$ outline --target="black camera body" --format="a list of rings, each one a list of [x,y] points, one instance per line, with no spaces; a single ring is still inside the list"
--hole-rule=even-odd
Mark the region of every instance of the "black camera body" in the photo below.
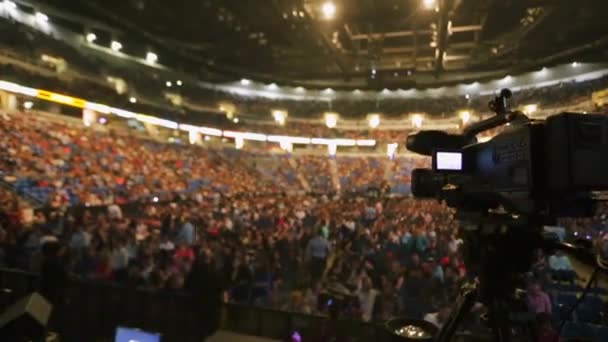
[[[544,214],[548,216],[592,216],[595,192],[608,189],[608,116],[597,114],[563,113],[551,116],[543,121],[531,121],[523,113],[507,111],[510,92],[505,90],[489,106],[497,112],[496,116],[472,125],[459,136],[436,131],[422,131],[408,136],[407,146],[411,151],[433,156],[433,169],[414,169],[412,177],[412,191],[415,198],[435,198],[444,200],[451,206],[463,211],[477,212],[500,207],[513,214]],[[476,134],[505,124],[504,130],[489,141],[477,143]]]

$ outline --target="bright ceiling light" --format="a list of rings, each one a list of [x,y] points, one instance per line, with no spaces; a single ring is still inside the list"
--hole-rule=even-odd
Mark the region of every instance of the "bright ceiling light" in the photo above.
[[[421,114],[412,114],[411,117],[411,121],[413,126],[417,128],[421,128],[424,120],[424,116]]]
[[[372,114],[368,115],[368,123],[370,128],[377,128],[380,124],[380,115],[378,114]]]
[[[111,49],[116,52],[120,51],[122,48],[122,44],[120,42],[116,41],[112,41],[111,44]]]
[[[137,99],[134,97],[130,97],[129,100],[130,103],[137,103]]]
[[[172,82],[170,81],[166,81],[166,87],[172,87]]]
[[[242,83],[240,84],[246,86],[251,84],[251,81],[247,79],[241,79],[240,83]]]
[[[459,112],[459,116],[462,121],[462,123],[466,125],[470,120],[471,118],[471,112],[466,110],[462,110],[464,111]]]
[[[324,114],[325,122],[326,126],[329,128],[335,128],[337,125],[338,120],[339,116],[337,113],[329,112]]]
[[[236,116],[233,120],[234,123],[239,123],[239,118],[237,117]]]
[[[147,52],[146,57],[146,61],[151,64],[153,64],[157,62],[158,60],[158,55],[152,52]]]
[[[36,12],[35,15],[36,21],[41,22],[39,23],[44,23],[48,22],[49,19],[47,15],[43,13],[39,12]]]
[[[436,0],[422,0],[424,8],[430,10],[435,9],[437,4]]]
[[[34,105],[33,102],[29,101],[27,101],[23,103],[23,107],[26,109],[31,109],[33,106]]]
[[[97,38],[96,34],[92,33],[88,33],[86,36],[86,38],[87,42],[92,43],[97,39]]]
[[[177,80],[176,82],[177,86],[182,86],[182,84],[183,84],[181,80]]]
[[[328,20],[332,19],[335,17],[336,11],[336,7],[334,3],[330,1],[328,1],[322,4],[321,10],[324,18]]]

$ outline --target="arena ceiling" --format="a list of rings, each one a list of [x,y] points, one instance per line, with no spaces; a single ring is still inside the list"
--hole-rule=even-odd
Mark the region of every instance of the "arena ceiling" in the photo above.
[[[244,78],[295,85],[312,85],[362,83],[372,88],[395,87],[416,87],[417,79],[433,77],[438,84],[455,79],[467,80],[473,75],[493,70],[509,73],[521,72],[552,64],[573,61],[601,61],[607,58],[608,28],[605,17],[608,12],[607,0],[332,0],[335,11],[333,19],[326,19],[324,10],[325,0],[47,0],[44,4],[64,9],[118,28],[130,37],[121,38],[156,47],[163,61],[172,61],[184,69],[192,68],[206,80],[222,82]]]

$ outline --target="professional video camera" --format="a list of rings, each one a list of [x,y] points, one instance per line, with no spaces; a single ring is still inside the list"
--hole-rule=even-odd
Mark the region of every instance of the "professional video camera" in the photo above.
[[[496,115],[465,128],[463,134],[450,134],[439,131],[423,131],[410,135],[407,140],[407,148],[414,152],[432,157],[432,169],[415,169],[412,175],[412,192],[416,198],[435,198],[456,209],[465,242],[465,263],[473,281],[464,286],[448,321],[437,334],[408,318],[391,323],[389,330],[403,340],[419,340],[421,336],[433,336],[432,341],[450,341],[461,322],[477,301],[483,303],[486,309],[487,324],[494,334],[493,339],[497,341],[530,340],[532,318],[528,314],[520,289],[525,283],[524,274],[530,270],[535,249],[562,249],[591,265],[595,264],[595,256],[587,252],[591,249],[564,244],[545,234],[542,226],[554,224],[558,216],[591,216],[600,191],[608,189],[608,144],[608,117],[594,114],[563,113],[551,116],[543,121],[532,120],[521,112],[510,110],[511,91],[504,89],[489,105]],[[478,142],[476,135],[504,125],[503,131],[486,142]],[[398,334],[405,331],[410,335]]]
[[[416,153],[432,156],[433,169],[415,169],[412,176],[412,191],[416,198],[435,198],[445,200],[447,204],[461,211],[476,212],[503,207],[506,212],[518,214],[557,216],[587,216],[592,214],[593,192],[608,189],[608,142],[608,116],[596,114],[564,113],[551,116],[545,121],[531,120],[521,112],[510,110],[509,101],[512,93],[505,88],[490,104],[490,108],[496,112],[495,116],[467,127],[461,135],[451,134],[439,131],[423,131],[410,135],[407,140],[407,148]],[[475,135],[505,124],[504,131],[486,142],[478,143]]]

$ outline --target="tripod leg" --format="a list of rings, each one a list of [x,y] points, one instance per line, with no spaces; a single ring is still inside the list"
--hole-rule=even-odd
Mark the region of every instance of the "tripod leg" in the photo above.
[[[437,342],[450,342],[457,328],[465,317],[470,311],[476,302],[477,294],[477,288],[473,287],[472,289],[467,290],[461,294],[460,294],[452,311],[447,321],[439,332],[435,340]]]

